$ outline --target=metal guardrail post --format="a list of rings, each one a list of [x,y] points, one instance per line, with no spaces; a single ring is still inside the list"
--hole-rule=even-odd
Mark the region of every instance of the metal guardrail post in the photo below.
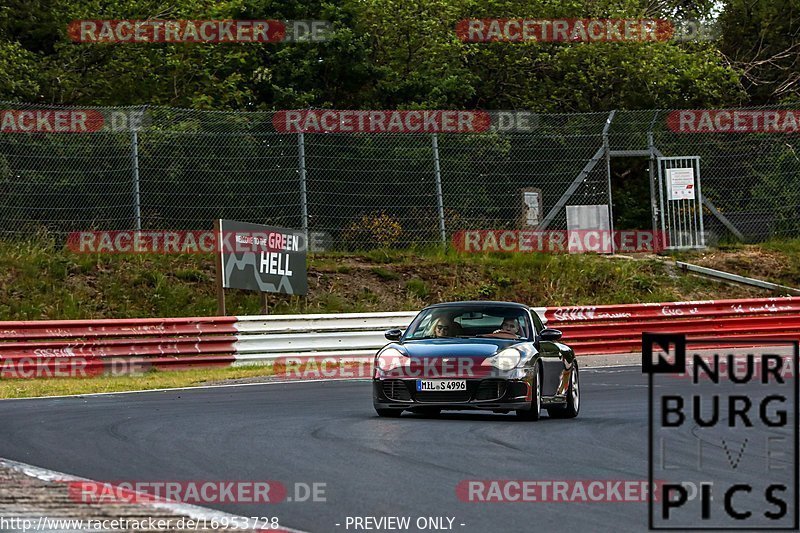
[[[307,194],[307,183],[305,157],[305,152],[304,133],[300,132],[298,135],[298,156],[299,160],[298,165],[299,170],[300,186],[301,218],[301,227],[307,247],[309,242],[308,227],[309,229]]]
[[[439,224],[440,239],[443,247],[447,246],[446,228],[445,223],[443,203],[443,196],[440,163],[438,141],[438,135],[435,133],[432,134],[432,143],[433,157],[435,177],[437,204]]]
[[[692,272],[714,278],[765,289],[786,294],[796,295],[800,295],[800,289],[779,284],[773,283],[758,279],[735,274],[688,263],[676,261],[676,266],[685,271]]]

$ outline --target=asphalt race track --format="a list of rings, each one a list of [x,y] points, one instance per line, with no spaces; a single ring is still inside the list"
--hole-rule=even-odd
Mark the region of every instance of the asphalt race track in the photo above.
[[[642,531],[647,525],[647,503],[471,503],[459,501],[455,491],[459,481],[473,479],[517,479],[542,480],[587,479],[647,480],[647,380],[638,367],[585,370],[582,374],[582,404],[579,419],[520,422],[512,415],[445,412],[439,419],[406,414],[400,419],[379,419],[372,409],[370,383],[362,381],[263,385],[71,398],[0,401],[0,457],[97,480],[278,480],[292,490],[295,482],[326,483],[326,502],[286,502],[268,506],[248,504],[209,505],[242,516],[279,516],[281,525],[312,532],[346,531],[347,516],[396,516],[455,517],[453,530],[467,532],[500,531]]]

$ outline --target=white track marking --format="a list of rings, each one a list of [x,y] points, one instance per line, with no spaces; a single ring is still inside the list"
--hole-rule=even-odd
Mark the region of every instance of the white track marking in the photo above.
[[[239,516],[195,505],[166,501],[144,501],[136,504],[141,506],[170,511],[180,516],[186,516],[196,521],[201,520],[208,521],[226,519],[230,523],[235,517],[241,523],[245,518]],[[0,458],[0,466],[5,467],[31,477],[47,482],[95,482],[88,479],[7,459]],[[283,526],[275,530],[278,533],[284,532],[289,533],[306,533],[300,530],[293,529]],[[145,494],[137,493],[143,496]]]

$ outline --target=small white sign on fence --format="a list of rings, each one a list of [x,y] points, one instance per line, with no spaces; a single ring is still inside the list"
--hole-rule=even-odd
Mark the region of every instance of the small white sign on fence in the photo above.
[[[688,168],[678,168],[668,169],[667,172],[669,187],[669,200],[695,200],[695,188],[694,169],[690,167]]]

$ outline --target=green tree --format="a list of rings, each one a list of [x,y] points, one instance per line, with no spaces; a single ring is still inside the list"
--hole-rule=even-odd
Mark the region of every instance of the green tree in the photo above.
[[[721,49],[740,76],[749,97],[747,103],[756,105],[787,101],[800,101],[800,3],[796,0],[727,0],[720,20],[723,38],[720,45]]]
[[[744,0],[730,0],[722,15],[726,56],[719,51],[715,41],[687,43],[462,43],[453,29],[460,20],[478,17],[714,17],[715,1],[557,0],[291,0],[180,0],[167,4],[154,0],[30,0],[11,0],[0,9],[0,98],[64,104],[103,105],[160,104],[196,108],[231,109],[270,109],[300,107],[381,108],[525,108],[543,111],[574,111],[727,105],[748,102],[739,80],[743,78],[758,102],[793,80],[790,73],[769,62],[743,71],[750,58],[745,53],[762,33],[770,44],[758,58],[785,51],[794,37],[776,39],[781,32],[796,32],[795,13],[786,0],[776,9],[765,1],[750,9]],[[69,20],[127,18],[235,18],[322,19],[332,21],[334,31],[326,42],[254,44],[83,44],[70,42],[66,32]],[[798,59],[780,56],[781,68]],[[742,17],[747,27],[739,28],[733,23]]]

